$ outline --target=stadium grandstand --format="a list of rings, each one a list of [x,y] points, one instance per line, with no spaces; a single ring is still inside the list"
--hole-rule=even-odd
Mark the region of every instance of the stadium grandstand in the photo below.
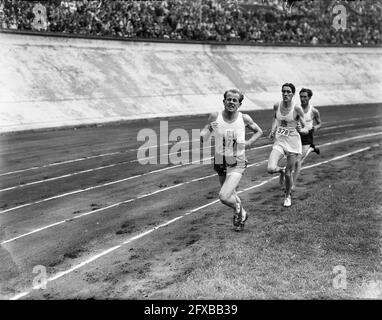
[[[8,30],[33,31],[90,36],[126,38],[131,39],[154,39],[169,40],[233,42],[263,44],[274,43],[325,45],[329,44],[342,45],[379,45],[382,41],[382,2],[369,0],[357,1],[336,1],[332,0],[318,1],[252,0],[237,0],[233,1],[213,0],[117,1],[63,1],[53,0],[40,2],[36,1],[0,0],[0,29]],[[347,28],[336,30],[332,25],[334,15],[333,8],[337,3],[346,7],[347,15]]]

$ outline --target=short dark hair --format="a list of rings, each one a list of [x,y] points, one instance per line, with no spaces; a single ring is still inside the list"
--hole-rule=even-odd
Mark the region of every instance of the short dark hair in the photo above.
[[[240,90],[236,89],[230,89],[226,91],[225,90],[224,96],[224,100],[225,100],[228,93],[230,92],[234,93],[239,94],[239,102],[241,103],[243,101],[244,97],[243,93]]]
[[[304,92],[308,92],[307,93],[310,99],[313,95],[313,93],[311,89],[306,88],[302,88],[299,93],[300,94]]]
[[[289,86],[291,89],[293,94],[295,94],[295,86],[291,83],[286,83],[282,85],[282,89],[284,86]]]

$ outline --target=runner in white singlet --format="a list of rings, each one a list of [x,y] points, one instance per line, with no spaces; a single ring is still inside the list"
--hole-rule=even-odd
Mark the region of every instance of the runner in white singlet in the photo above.
[[[299,119],[303,127],[305,127],[304,115],[301,107],[294,103],[293,98],[295,91],[295,86],[291,83],[287,83],[282,86],[282,101],[273,105],[274,115],[269,139],[274,140],[273,148],[269,157],[267,170],[269,174],[280,173],[280,184],[284,185],[285,180],[285,193],[284,206],[287,207],[291,206],[291,189],[293,184],[292,173],[294,167],[297,160],[297,156],[302,153],[302,146],[300,136],[297,130],[301,130],[301,126],[298,126]],[[279,161],[285,156],[287,157],[287,164],[286,169],[278,166]]]
[[[248,216],[247,213],[242,206],[241,201],[236,192],[236,189],[245,170],[247,163],[245,153],[245,148],[251,146],[255,141],[261,137],[263,133],[261,129],[252,119],[249,115],[240,113],[238,110],[242,103],[244,97],[242,93],[234,88],[225,92],[223,101],[224,107],[223,111],[210,114],[207,125],[203,129],[201,133],[201,142],[209,138],[212,132],[215,137],[215,148],[214,169],[218,174],[221,187],[219,194],[220,201],[225,205],[231,207],[234,211],[233,223],[237,231],[241,231],[244,227],[245,222]],[[249,140],[245,141],[245,127],[254,133]]]
[[[302,154],[298,156],[295,166],[293,176],[293,189],[297,181],[301,168],[302,164],[307,157],[312,151],[320,155],[320,150],[314,146],[313,136],[321,126],[321,120],[319,111],[309,102],[313,94],[312,90],[306,88],[302,88],[299,93],[300,96],[301,106],[304,112],[305,127],[302,129],[300,131],[302,146]]]

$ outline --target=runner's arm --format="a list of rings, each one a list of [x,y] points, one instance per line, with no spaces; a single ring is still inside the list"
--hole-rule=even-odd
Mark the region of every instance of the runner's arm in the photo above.
[[[313,121],[314,119],[316,123],[317,124],[313,126],[313,133],[317,132],[319,128],[320,129],[321,128],[321,124],[322,124],[319,111],[315,108],[313,108]]]
[[[274,116],[272,122],[272,124],[269,136],[268,136],[272,141],[276,132],[277,127],[277,123],[276,114],[278,106],[278,103],[275,103],[273,107],[274,111]]]
[[[263,132],[261,128],[257,125],[249,115],[245,114],[243,114],[243,119],[246,127],[254,133],[251,138],[246,141],[245,144],[246,147],[251,147],[251,145],[255,143],[263,134]]]
[[[304,127],[304,128],[302,127],[301,122],[302,121],[298,120],[296,129],[297,129],[298,132],[304,135],[309,133],[309,132],[308,128]]]
[[[304,112],[301,106],[296,106],[295,109],[295,111],[298,117],[298,121],[301,123],[302,127],[302,129],[301,130],[301,126],[297,125],[297,131],[301,132],[302,133],[306,133],[308,132],[306,128],[306,124],[304,118]]]
[[[217,117],[217,113],[211,113],[209,116],[208,121],[209,122],[205,125],[200,134],[200,142],[202,143],[210,138],[212,132],[214,127],[217,125],[215,121],[216,121]]]

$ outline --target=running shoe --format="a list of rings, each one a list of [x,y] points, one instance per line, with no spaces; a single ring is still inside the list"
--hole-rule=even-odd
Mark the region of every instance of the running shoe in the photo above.
[[[248,215],[244,208],[242,208],[242,211],[241,220],[238,225],[237,227],[236,225],[235,231],[242,231],[244,228],[246,220],[247,222],[248,216]]]
[[[241,218],[241,223],[245,223],[247,221],[248,217],[248,215],[245,209],[242,207]]]
[[[313,150],[312,151],[316,153],[318,156],[320,153],[320,149],[318,148],[313,144],[310,145],[310,146]]]
[[[284,204],[283,203],[284,207],[290,207],[291,205],[291,196],[287,196],[289,197],[285,197]]]

